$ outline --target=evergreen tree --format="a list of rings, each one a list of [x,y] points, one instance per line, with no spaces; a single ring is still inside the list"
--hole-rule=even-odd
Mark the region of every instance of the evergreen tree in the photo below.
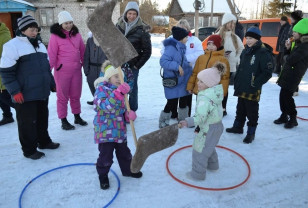
[[[269,2],[267,8],[266,17],[269,17],[274,18],[279,17],[283,15],[287,15],[290,14],[290,9],[292,5],[291,3],[285,3],[284,0],[283,1],[279,0],[273,0]]]

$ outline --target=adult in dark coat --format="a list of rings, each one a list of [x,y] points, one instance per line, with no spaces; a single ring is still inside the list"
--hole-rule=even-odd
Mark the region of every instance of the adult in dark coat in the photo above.
[[[244,29],[241,23],[237,20],[236,22],[235,29],[235,33],[238,37],[239,35],[239,37],[243,42],[244,34]]]
[[[139,70],[147,61],[150,58],[152,49],[150,36],[149,32],[150,26],[143,22],[140,16],[139,8],[138,3],[129,1],[122,16],[116,25],[118,28],[125,36],[131,43],[136,50],[139,55],[128,62],[129,65],[133,72],[134,76],[134,86],[129,95],[129,101],[130,107],[133,111],[137,111],[138,107],[138,86],[137,82],[138,80]]]
[[[291,13],[291,15],[290,20],[291,18],[291,27],[290,27],[288,35],[290,39],[294,39],[292,38],[293,36],[293,27],[302,19],[303,15],[302,11],[301,10],[297,10]],[[297,96],[298,94],[299,89],[297,86],[297,88],[293,94],[293,96]],[[285,50],[287,50],[286,47]],[[287,51],[286,54],[288,53]]]
[[[93,37],[92,32],[88,35],[90,36],[87,41],[84,56],[84,61],[83,65],[84,73],[87,78],[87,81],[91,92],[94,97],[95,90],[94,83],[94,82],[99,76],[101,71],[101,67],[104,62],[107,58],[106,56],[99,45],[98,41]],[[86,102],[90,105],[93,105],[93,101]]]
[[[282,16],[280,21],[281,27],[279,31],[279,33],[276,46],[276,51],[280,52],[279,53],[277,56],[276,61],[276,68],[274,72],[275,73],[279,74],[281,70],[281,68],[283,64],[283,55],[285,48],[285,43],[288,38],[289,38],[288,35],[290,27],[290,25],[286,16]]]
[[[308,67],[308,19],[303,19],[294,26],[293,31],[293,37],[295,41],[295,45],[288,42],[286,43],[286,47],[288,50],[288,57],[286,58],[286,62],[284,66],[277,82],[281,88],[280,95],[280,107],[282,114],[278,119],[273,122],[276,124],[281,124],[285,123],[284,128],[292,128],[298,125],[296,118],[297,113],[295,104],[294,100],[292,96],[294,92],[298,86],[302,78],[306,72]]]

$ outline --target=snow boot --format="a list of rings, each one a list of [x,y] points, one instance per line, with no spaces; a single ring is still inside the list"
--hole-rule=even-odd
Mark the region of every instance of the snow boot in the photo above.
[[[281,124],[289,122],[288,121],[288,115],[284,113],[282,113],[278,119],[274,120],[274,124]]]
[[[162,110],[159,118],[159,128],[163,128],[167,126],[169,126],[169,124],[171,116],[171,112],[167,113],[166,113],[163,111]]]
[[[297,123],[296,115],[290,115],[290,119],[286,122],[288,123],[285,123],[284,127],[288,129],[290,129],[296,126],[298,126],[298,121]]]
[[[51,142],[45,145],[43,145],[39,144],[38,147],[40,149],[56,149],[61,145],[58,143]]]
[[[250,142],[251,144],[254,139],[255,137],[256,126],[248,126],[247,134],[243,141],[243,143],[249,144]]]
[[[187,107],[183,108],[179,108],[178,111],[178,121],[186,120],[184,119],[188,117],[189,108]]]
[[[36,151],[34,154],[30,155],[24,155],[25,157],[31,159],[36,160],[41,158],[45,156],[46,155],[42,152]]]
[[[101,189],[105,190],[109,188],[110,186],[109,182],[108,175],[102,175],[104,176],[99,176],[100,186]]]
[[[14,121],[13,117],[3,117],[3,118],[0,122],[0,126],[10,123],[14,122]]]
[[[74,123],[77,124],[82,125],[80,126],[85,126],[89,124],[81,118],[80,115],[81,114],[74,114],[75,119]]]
[[[62,120],[61,118],[62,125],[62,129],[67,130],[74,130],[75,128],[76,127],[72,125],[66,120],[68,119],[64,118]]]
[[[243,131],[244,123],[238,122],[240,121],[235,120],[233,126],[230,128],[228,128],[227,127],[226,132],[231,133],[243,134]]]
[[[135,173],[131,173],[130,175],[122,175],[125,177],[140,178],[141,178],[143,174],[140,170],[139,172]]]

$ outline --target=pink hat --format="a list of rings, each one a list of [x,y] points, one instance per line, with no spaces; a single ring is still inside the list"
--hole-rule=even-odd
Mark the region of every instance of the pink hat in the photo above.
[[[202,81],[205,85],[209,87],[209,88],[214,86],[220,83],[221,78],[222,74],[224,74],[226,67],[226,66],[224,63],[218,62],[211,68],[209,68],[205,69],[198,73],[197,78]]]

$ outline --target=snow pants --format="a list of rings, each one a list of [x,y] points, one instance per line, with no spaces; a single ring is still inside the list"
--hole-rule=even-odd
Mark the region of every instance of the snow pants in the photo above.
[[[130,150],[127,145],[127,142],[120,143],[112,142],[107,142],[105,143],[101,143],[98,145],[99,155],[98,160],[97,158],[96,168],[99,176],[102,176],[107,175],[113,162],[113,154],[114,150],[123,176],[130,176],[131,172],[130,168],[132,157]]]
[[[25,102],[21,104],[16,103],[15,105],[16,113],[18,128],[19,139],[21,144],[24,156],[29,156],[33,154],[37,151],[38,144],[46,145],[53,141],[50,138],[48,131],[48,119],[49,115],[48,104],[48,98],[47,100],[33,101]]]
[[[82,77],[81,68],[78,70],[66,70],[62,68],[58,71],[55,71],[54,77],[55,77],[56,86],[57,94],[57,108],[58,118],[63,119],[61,118],[66,118],[67,116],[68,101],[70,101],[70,105],[72,113],[75,114],[80,114],[81,112],[81,107],[80,100],[82,88]]]
[[[220,120],[220,122],[213,124],[209,125],[209,129],[206,136],[205,145],[201,153],[196,151],[197,150],[193,150],[192,155],[192,167],[191,176],[196,179],[199,180],[205,180],[206,176],[206,169],[217,170],[219,167],[218,157],[215,148],[218,143],[221,136],[223,132],[223,128],[224,128],[222,123]]]

